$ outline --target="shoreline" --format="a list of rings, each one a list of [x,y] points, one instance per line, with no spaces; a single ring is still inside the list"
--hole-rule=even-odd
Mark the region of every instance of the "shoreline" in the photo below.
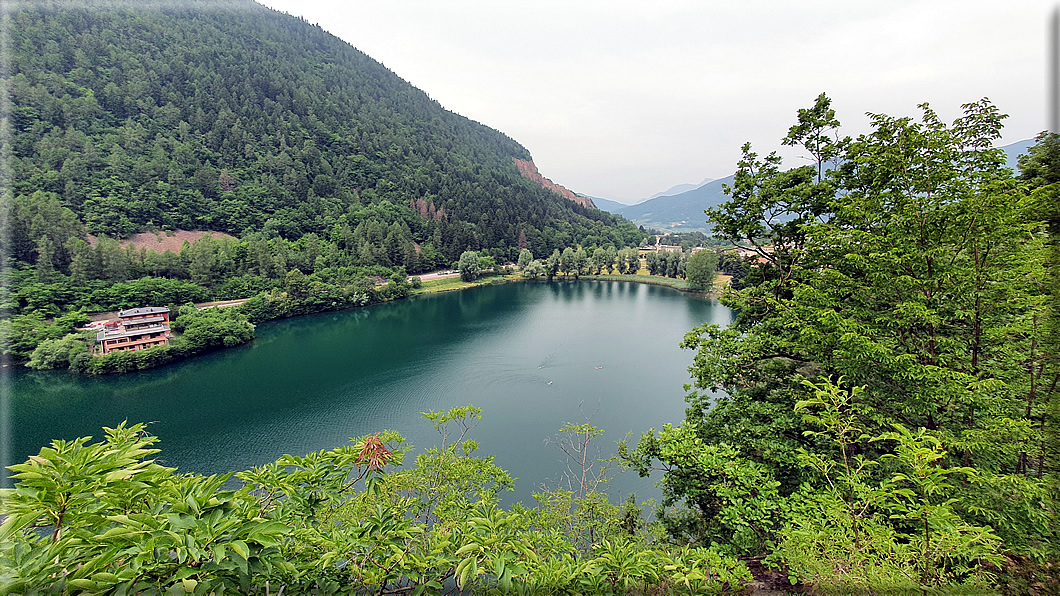
[[[501,283],[524,282],[566,282],[589,281],[614,281],[634,283],[664,287],[691,294],[699,294],[706,298],[717,299],[722,289],[727,286],[730,278],[728,275],[718,274],[715,282],[710,290],[700,290],[681,287],[688,283],[684,280],[656,276],[638,275],[582,275],[577,277],[567,276],[556,276],[551,279],[543,278],[524,278],[515,274],[507,276],[491,276],[480,281],[462,282],[458,286],[435,289],[426,288],[426,281],[422,289],[413,291],[410,297],[420,295],[458,291],[480,286]]]
[[[721,280],[716,280],[711,290],[705,291],[689,289],[686,281],[678,279],[644,275],[584,275],[576,277],[568,276],[555,276],[551,279],[543,278],[524,278],[516,274],[495,274],[469,282],[460,281],[453,283],[454,275],[440,276],[435,275],[434,279],[424,282],[406,296],[384,300],[371,304],[346,308],[321,310],[297,315],[302,316],[362,308],[412,297],[433,294],[460,291],[480,286],[518,282],[540,282],[617,281],[665,287],[684,293],[699,294],[705,299],[716,299],[728,281],[728,276],[716,275]],[[127,370],[110,371],[99,374],[74,373],[88,376],[117,375],[161,367],[191,358],[203,352],[199,352],[164,360],[152,366]],[[252,298],[220,301],[196,304],[200,310],[215,307],[237,307]],[[94,320],[112,313],[94,313],[89,316]],[[13,368],[22,368],[25,363],[4,363]],[[225,348],[221,347],[205,351],[209,352]],[[292,317],[280,317],[272,320],[278,320]],[[435,288],[431,286],[446,286]]]

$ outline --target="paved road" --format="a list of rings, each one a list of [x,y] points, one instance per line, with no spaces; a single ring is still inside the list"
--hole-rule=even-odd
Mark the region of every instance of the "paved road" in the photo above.
[[[447,278],[459,277],[459,271],[450,272],[445,270],[417,275],[423,281],[430,281]],[[243,299],[241,300],[234,300],[215,302],[199,303],[194,306],[201,309],[205,307],[226,307],[241,304],[247,300]],[[92,321],[107,321],[117,319],[117,312],[107,312],[89,315]]]
[[[196,307],[201,310],[204,308],[213,307],[221,308],[226,307],[240,305],[247,301],[249,299],[239,299],[235,300],[219,301],[215,302],[199,303],[195,304]]]
[[[447,278],[459,277],[459,272],[454,272],[450,273],[446,271],[439,271],[414,276],[420,278],[424,282]]]
[[[248,299],[241,299],[237,300],[217,301],[213,302],[197,303],[194,305],[200,309],[212,307],[217,307],[221,308],[238,305],[244,303]],[[95,313],[89,315],[90,320],[94,322],[116,320],[118,316],[117,312],[106,312],[102,313]],[[171,316],[175,316],[175,313],[171,313]]]

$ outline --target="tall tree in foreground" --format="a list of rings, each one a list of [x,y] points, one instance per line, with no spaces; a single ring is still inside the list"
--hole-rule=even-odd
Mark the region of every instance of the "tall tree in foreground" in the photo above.
[[[947,125],[925,104],[918,119],[871,114],[873,131],[854,140],[838,139],[836,118],[822,95],[812,109],[804,110],[784,141],[809,150],[817,165],[781,172],[774,154],[761,161],[746,145],[729,203],[709,212],[717,235],[749,246],[765,258],[743,281],[751,287],[725,294],[724,302],[740,314],[729,330],[707,325],[691,331],[683,345],[697,351],[685,428],[695,432],[702,446],[732,446],[735,458],[769,466],[793,515],[774,542],[828,534],[828,523],[852,529],[850,535],[814,552],[822,558],[870,542],[875,553],[857,564],[872,565],[888,559],[896,579],[908,570],[925,585],[985,581],[977,565],[992,560],[994,550],[1041,561],[1058,558],[1060,539],[1045,478],[1057,471],[1048,465],[1046,437],[1052,424],[1047,405],[1056,402],[1057,368],[1047,335],[1048,278],[1043,257],[1043,218],[1029,186],[1013,178],[995,144],[1004,118],[987,99],[965,105],[962,117]],[[636,455],[642,467],[656,457],[667,471],[668,501],[689,506],[672,526],[684,540],[700,541],[730,514],[702,495],[717,494],[717,479],[692,473],[693,454],[667,451],[664,436],[647,435]],[[827,395],[846,395],[825,412],[849,418],[848,430],[821,429],[821,411],[795,405],[813,400],[808,380]],[[784,553],[809,552],[821,544],[805,543]],[[957,475],[928,479],[939,470],[959,470]],[[821,576],[812,579],[825,584],[838,578]],[[918,556],[897,553],[920,548]],[[943,561],[939,549],[952,549]]]
[[[1037,143],[1019,159],[1019,167],[1022,178],[1032,189],[1032,199],[1041,217],[1048,226],[1048,248],[1046,253],[1048,275],[1050,309],[1047,321],[1048,337],[1046,344],[1054,359],[1060,346],[1060,133],[1043,132],[1037,138]],[[1046,435],[1042,466],[1054,471],[1051,493],[1055,495],[1060,488],[1060,474],[1055,473],[1060,467],[1060,400],[1051,399],[1040,424]]]
[[[834,172],[825,168],[829,165],[834,166],[850,139],[838,137],[839,122],[827,96],[822,93],[811,108],[799,110],[797,123],[790,128],[782,144],[802,148],[808,152],[809,165],[782,171],[780,158],[775,151],[761,159],[748,142],[742,148],[742,156],[732,186],[724,186],[731,200],[716,208],[707,209],[706,213],[714,224],[714,235],[730,242],[739,247],[751,250],[769,264],[757,271],[762,277],[756,284],[764,302],[770,294],[774,298],[790,296],[795,280],[806,263],[807,227],[823,220],[827,213],[836,188]],[[750,305],[767,308],[767,304],[760,301],[751,301]]]

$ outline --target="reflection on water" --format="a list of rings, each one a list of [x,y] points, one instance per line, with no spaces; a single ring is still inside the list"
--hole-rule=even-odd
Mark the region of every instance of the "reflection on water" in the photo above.
[[[271,461],[285,453],[301,454],[344,444],[351,438],[388,428],[398,430],[415,446],[435,445],[438,436],[420,413],[472,403],[484,409],[484,419],[474,433],[483,450],[520,480],[510,500],[529,501],[531,491],[563,470],[560,455],[544,443],[566,422],[583,422],[586,414],[607,433],[597,441],[605,456],[613,452],[613,441],[684,418],[683,389],[693,355],[677,347],[687,330],[706,322],[729,324],[733,313],[718,303],[665,288],[618,282],[540,282],[498,285],[432,295],[362,309],[301,317],[260,325],[253,343],[199,357],[169,367],[120,376],[89,378],[64,373],[17,372],[11,377],[12,457],[20,462],[53,439],[102,434],[100,428],[122,422],[152,422],[151,431],[160,437],[165,462],[190,472],[213,473],[241,470]],[[617,491],[653,492],[647,479],[619,478]]]

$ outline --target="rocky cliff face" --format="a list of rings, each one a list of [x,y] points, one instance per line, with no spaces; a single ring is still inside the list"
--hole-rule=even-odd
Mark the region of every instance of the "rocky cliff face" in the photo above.
[[[578,196],[568,189],[542,176],[535,165],[532,160],[524,160],[512,158],[522,176],[576,203],[589,208],[596,208],[591,199],[587,197]]]

